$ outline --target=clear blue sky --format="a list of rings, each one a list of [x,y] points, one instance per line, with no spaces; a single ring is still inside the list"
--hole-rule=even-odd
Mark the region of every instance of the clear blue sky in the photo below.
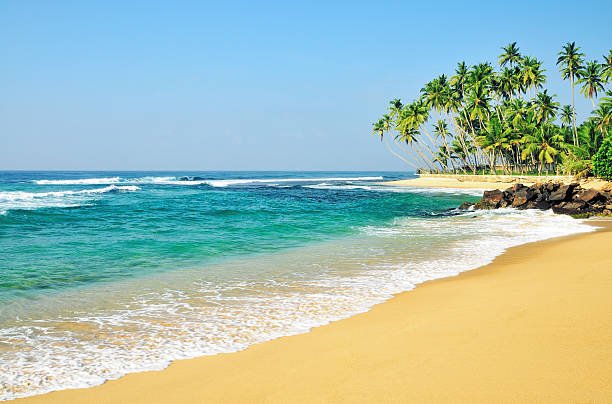
[[[174,169],[393,170],[405,168],[371,134],[371,125],[392,98],[414,99],[425,82],[442,73],[450,74],[459,59],[471,63],[495,61],[501,46],[517,40],[522,52],[544,60],[550,88],[562,103],[569,103],[569,86],[561,80],[554,64],[558,50],[566,41],[576,41],[590,59],[599,58],[612,46],[612,1],[523,1],[503,2],[429,1],[313,2],[97,1],[4,1],[0,1],[0,169]],[[579,97],[578,114],[590,111],[590,104]]]

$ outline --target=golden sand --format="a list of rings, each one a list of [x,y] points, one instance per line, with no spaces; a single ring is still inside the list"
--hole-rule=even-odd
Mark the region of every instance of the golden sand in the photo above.
[[[591,178],[579,181],[569,176],[518,176],[496,175],[435,175],[422,175],[418,178],[392,181],[388,181],[381,184],[393,186],[433,188],[479,189],[486,190],[499,189],[503,190],[508,188],[517,183],[530,186],[538,182],[546,182],[551,181],[564,183],[579,182],[581,187],[601,190],[612,191],[612,182],[599,179]]]
[[[485,267],[450,278],[429,282],[376,306],[369,312],[315,329],[309,333],[255,345],[242,352],[178,361],[164,371],[133,374],[94,388],[64,391],[23,399],[23,403],[185,403],[238,402],[242,403],[353,402],[612,402],[612,228],[609,221],[604,231],[540,242],[513,248]]]

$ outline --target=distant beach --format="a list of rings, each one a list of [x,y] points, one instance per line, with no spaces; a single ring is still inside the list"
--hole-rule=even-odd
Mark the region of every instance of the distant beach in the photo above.
[[[574,178],[573,176],[548,176],[494,175],[474,175],[452,174],[423,174],[416,178],[388,181],[383,183],[384,185],[401,187],[424,188],[472,189],[481,190],[505,189],[519,183],[525,185],[532,185],[536,183],[552,182],[563,183],[580,183],[583,188],[597,189],[600,190],[605,187],[612,187],[611,182],[595,178],[590,178],[582,180]]]

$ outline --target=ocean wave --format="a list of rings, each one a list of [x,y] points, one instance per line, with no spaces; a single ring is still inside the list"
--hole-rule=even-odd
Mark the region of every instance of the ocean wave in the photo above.
[[[302,248],[276,255],[234,261],[219,265],[218,271],[224,273],[263,273],[273,267],[276,275],[273,279],[266,277],[258,280],[228,279],[222,283],[200,280],[201,270],[172,273],[150,285],[138,280],[138,289],[151,292],[126,299],[121,308],[93,310],[81,315],[67,314],[58,318],[37,321],[0,330],[0,340],[5,341],[11,349],[0,353],[0,398],[9,399],[61,389],[91,386],[132,372],[162,369],[174,360],[241,350],[253,344],[280,337],[307,332],[312,328],[362,312],[400,292],[410,290],[422,282],[454,275],[487,264],[510,247],[524,243],[594,230],[582,221],[546,212],[505,209],[438,218],[398,218],[387,225],[364,227],[360,236]],[[288,266],[287,276],[275,271],[283,265]],[[121,296],[111,298],[113,302],[121,301]]]
[[[447,188],[425,188],[411,187],[389,186],[377,184],[366,185],[364,184],[336,184],[324,182],[323,183],[306,185],[302,186],[305,188],[324,190],[361,190],[381,192],[407,193],[428,194],[432,194],[441,195],[445,194],[454,195],[460,195],[481,196],[484,190],[480,189]]]
[[[382,176],[340,177],[306,178],[255,178],[233,179],[207,179],[203,177],[193,176],[161,176],[159,177],[151,176],[134,178],[111,177],[80,179],[49,179],[33,180],[33,182],[39,185],[73,185],[94,184],[99,185],[122,184],[146,184],[169,185],[183,185],[187,186],[208,185],[214,187],[225,187],[238,185],[259,184],[274,184],[278,186],[281,183],[301,183],[329,181],[331,182],[370,181],[378,181],[383,180]]]
[[[260,184],[269,184],[290,183],[326,182],[324,181],[336,182],[359,181],[379,181],[383,179],[382,175],[373,177],[334,177],[312,178],[278,178],[256,179],[237,179],[215,180],[208,180],[200,181],[214,187],[225,187],[235,185]]]
[[[49,180],[45,179],[39,180],[33,180],[33,182],[39,185],[103,185],[114,184],[119,183],[122,179],[119,177],[106,177],[104,178],[98,178],[76,179],[65,179]]]
[[[121,186],[117,185],[111,185],[101,188],[78,190],[71,190],[44,192],[8,191],[0,192],[0,214],[5,214],[12,210],[35,210],[41,208],[54,208],[79,207],[91,200],[91,198],[102,194],[118,192],[134,192],[140,189],[138,186],[130,185]]]

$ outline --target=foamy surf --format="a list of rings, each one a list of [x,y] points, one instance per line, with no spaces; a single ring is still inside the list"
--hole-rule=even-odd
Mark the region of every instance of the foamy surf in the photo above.
[[[124,186],[110,185],[106,187],[90,189],[43,192],[8,191],[0,192],[0,213],[5,214],[12,210],[33,210],[41,208],[55,208],[78,207],[90,200],[97,195],[115,192],[134,192],[141,189],[137,186],[130,185]]]
[[[297,177],[291,178],[243,178],[221,179],[208,179],[200,177],[162,176],[148,176],[144,177],[109,177],[78,179],[45,179],[33,180],[32,182],[38,185],[100,185],[123,184],[143,184],[166,185],[183,185],[187,186],[208,185],[214,187],[226,187],[239,185],[260,184],[303,183],[313,183],[326,181],[333,182],[364,181],[379,181],[384,178],[380,176],[331,177],[325,177],[301,178]]]

